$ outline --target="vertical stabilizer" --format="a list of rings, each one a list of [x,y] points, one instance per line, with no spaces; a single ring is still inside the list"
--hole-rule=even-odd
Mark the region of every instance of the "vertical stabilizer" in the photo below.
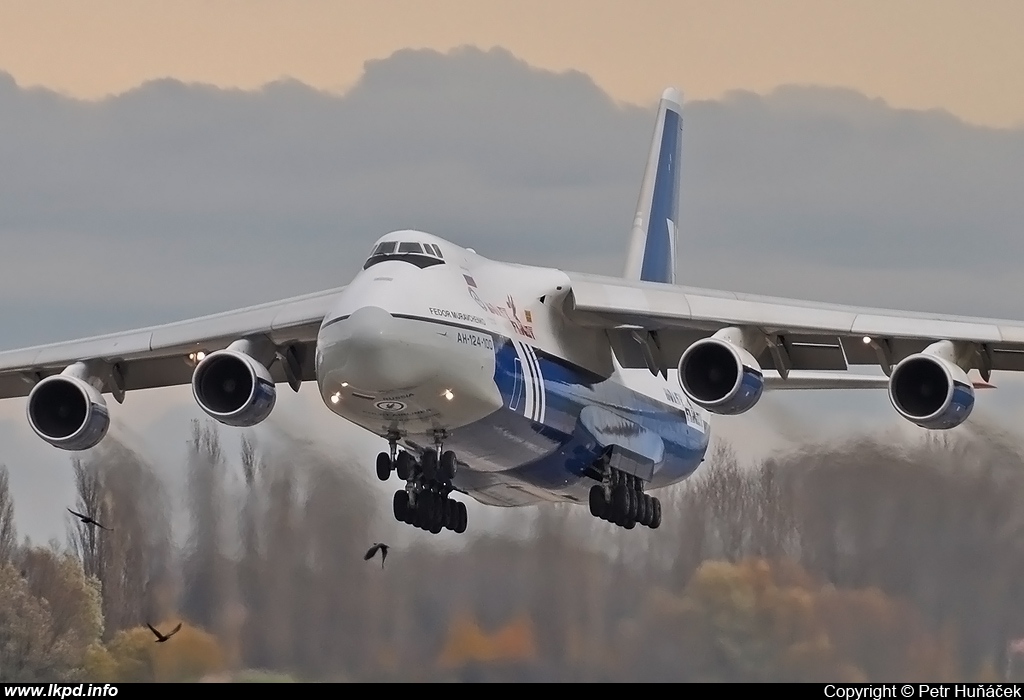
[[[659,106],[649,156],[644,174],[632,232],[624,278],[674,284],[676,280],[676,243],[680,181],[681,140],[682,120],[681,112],[682,98],[678,90],[671,88],[664,90]]]

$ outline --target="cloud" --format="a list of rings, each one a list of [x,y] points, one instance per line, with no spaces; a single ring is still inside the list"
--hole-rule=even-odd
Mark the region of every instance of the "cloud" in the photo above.
[[[344,284],[357,271],[375,239],[392,229],[426,229],[492,257],[608,274],[620,273],[653,124],[654,105],[617,104],[583,73],[538,71],[504,50],[461,49],[446,53],[410,49],[367,63],[362,80],[345,94],[324,93],[287,79],[247,92],[161,79],[101,101],[79,101],[39,88],[27,89],[0,73],[0,266],[0,346],[10,348],[163,322]],[[1017,192],[1024,177],[1024,131],[974,127],[944,113],[898,110],[848,90],[793,85],[763,96],[737,91],[718,101],[689,102],[685,105],[679,266],[683,283],[836,301],[984,315],[1018,316],[1024,281],[1016,270],[1024,254],[1024,200]],[[67,461],[29,434],[20,400],[4,402],[5,454],[23,513],[34,512]],[[721,420],[724,434],[749,435],[757,419],[765,436],[800,435],[797,424],[833,409],[841,416],[878,417],[888,425],[897,422],[882,392],[849,399],[827,394],[778,397],[777,406],[794,406],[791,418]],[[147,427],[126,408],[115,413],[169,450],[187,437],[188,416],[199,415],[187,392],[154,392]],[[377,443],[338,429],[371,459]],[[327,415],[315,400],[293,408],[300,415]],[[17,462],[54,465],[17,473]]]

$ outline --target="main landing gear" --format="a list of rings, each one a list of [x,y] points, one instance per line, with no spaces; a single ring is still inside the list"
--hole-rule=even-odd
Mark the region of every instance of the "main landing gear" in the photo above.
[[[393,504],[395,519],[436,535],[446,529],[462,534],[467,528],[467,510],[464,503],[450,499],[449,495],[454,489],[452,482],[456,472],[457,462],[455,452],[443,450],[443,440],[446,434],[438,431],[434,438],[434,448],[425,450],[418,462],[409,452],[397,450],[397,435],[388,435],[390,451],[378,454],[376,464],[377,478],[387,482],[393,470],[406,484],[406,488],[395,492]]]
[[[593,516],[627,529],[633,529],[638,523],[655,530],[661,525],[661,504],[658,498],[647,495],[643,492],[643,481],[637,477],[608,467],[603,483],[592,486],[589,496],[590,511]]]

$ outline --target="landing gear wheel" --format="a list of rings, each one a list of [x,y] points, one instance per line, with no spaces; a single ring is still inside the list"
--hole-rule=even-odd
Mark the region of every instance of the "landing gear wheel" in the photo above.
[[[442,516],[441,521],[443,529],[453,529],[452,526],[455,521],[454,519],[455,515],[454,502],[447,498],[443,501]]]
[[[629,497],[629,504],[626,513],[627,520],[632,521],[636,521],[640,513],[642,507],[639,493],[633,489],[629,489],[628,493]]]
[[[432,449],[428,449],[422,454],[421,463],[424,475],[428,480],[432,480],[435,476],[437,472],[438,460],[436,451]]]
[[[408,481],[412,475],[414,459],[408,452],[402,451],[398,453],[395,462],[395,469],[400,479]]]
[[[653,512],[650,527],[652,529],[656,529],[661,525],[662,512],[660,500],[657,498],[652,498],[653,504]]]
[[[624,484],[621,483],[613,489],[611,502],[612,506],[611,511],[611,519],[616,525],[624,526],[625,522],[628,518],[630,502],[630,492]]]
[[[382,452],[377,455],[376,464],[376,472],[377,476],[380,481],[387,481],[390,477],[392,469],[392,461],[389,453],[385,452]]]
[[[435,515],[432,500],[428,497],[423,500],[423,508],[420,529],[429,532],[431,529]]]
[[[461,534],[466,531],[468,522],[468,514],[466,505],[461,502],[457,502],[458,514],[457,523],[455,529],[454,529],[456,533]]]
[[[604,488],[600,485],[595,485],[590,489],[589,498],[590,513],[597,518],[604,518],[608,510],[609,503],[605,494]]]
[[[653,505],[651,501],[651,497],[645,494],[639,494],[640,506],[639,508],[640,512],[637,519],[637,523],[649,527],[653,513]]]
[[[408,523],[409,519],[409,497],[407,492],[403,490],[395,491],[393,502],[394,516],[399,522]]]
[[[445,512],[445,502],[435,494],[432,512],[432,516],[429,531],[433,534],[439,534],[443,528]]]
[[[442,453],[440,461],[440,472],[444,479],[448,480],[452,480],[456,474],[457,464],[456,454],[452,451],[446,451]]]

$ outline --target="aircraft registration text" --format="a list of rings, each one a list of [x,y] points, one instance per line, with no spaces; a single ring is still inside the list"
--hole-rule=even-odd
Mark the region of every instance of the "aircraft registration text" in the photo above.
[[[482,336],[477,334],[459,332],[457,338],[458,343],[471,345],[475,347],[482,347],[493,351],[493,342],[491,338],[486,336]]]

